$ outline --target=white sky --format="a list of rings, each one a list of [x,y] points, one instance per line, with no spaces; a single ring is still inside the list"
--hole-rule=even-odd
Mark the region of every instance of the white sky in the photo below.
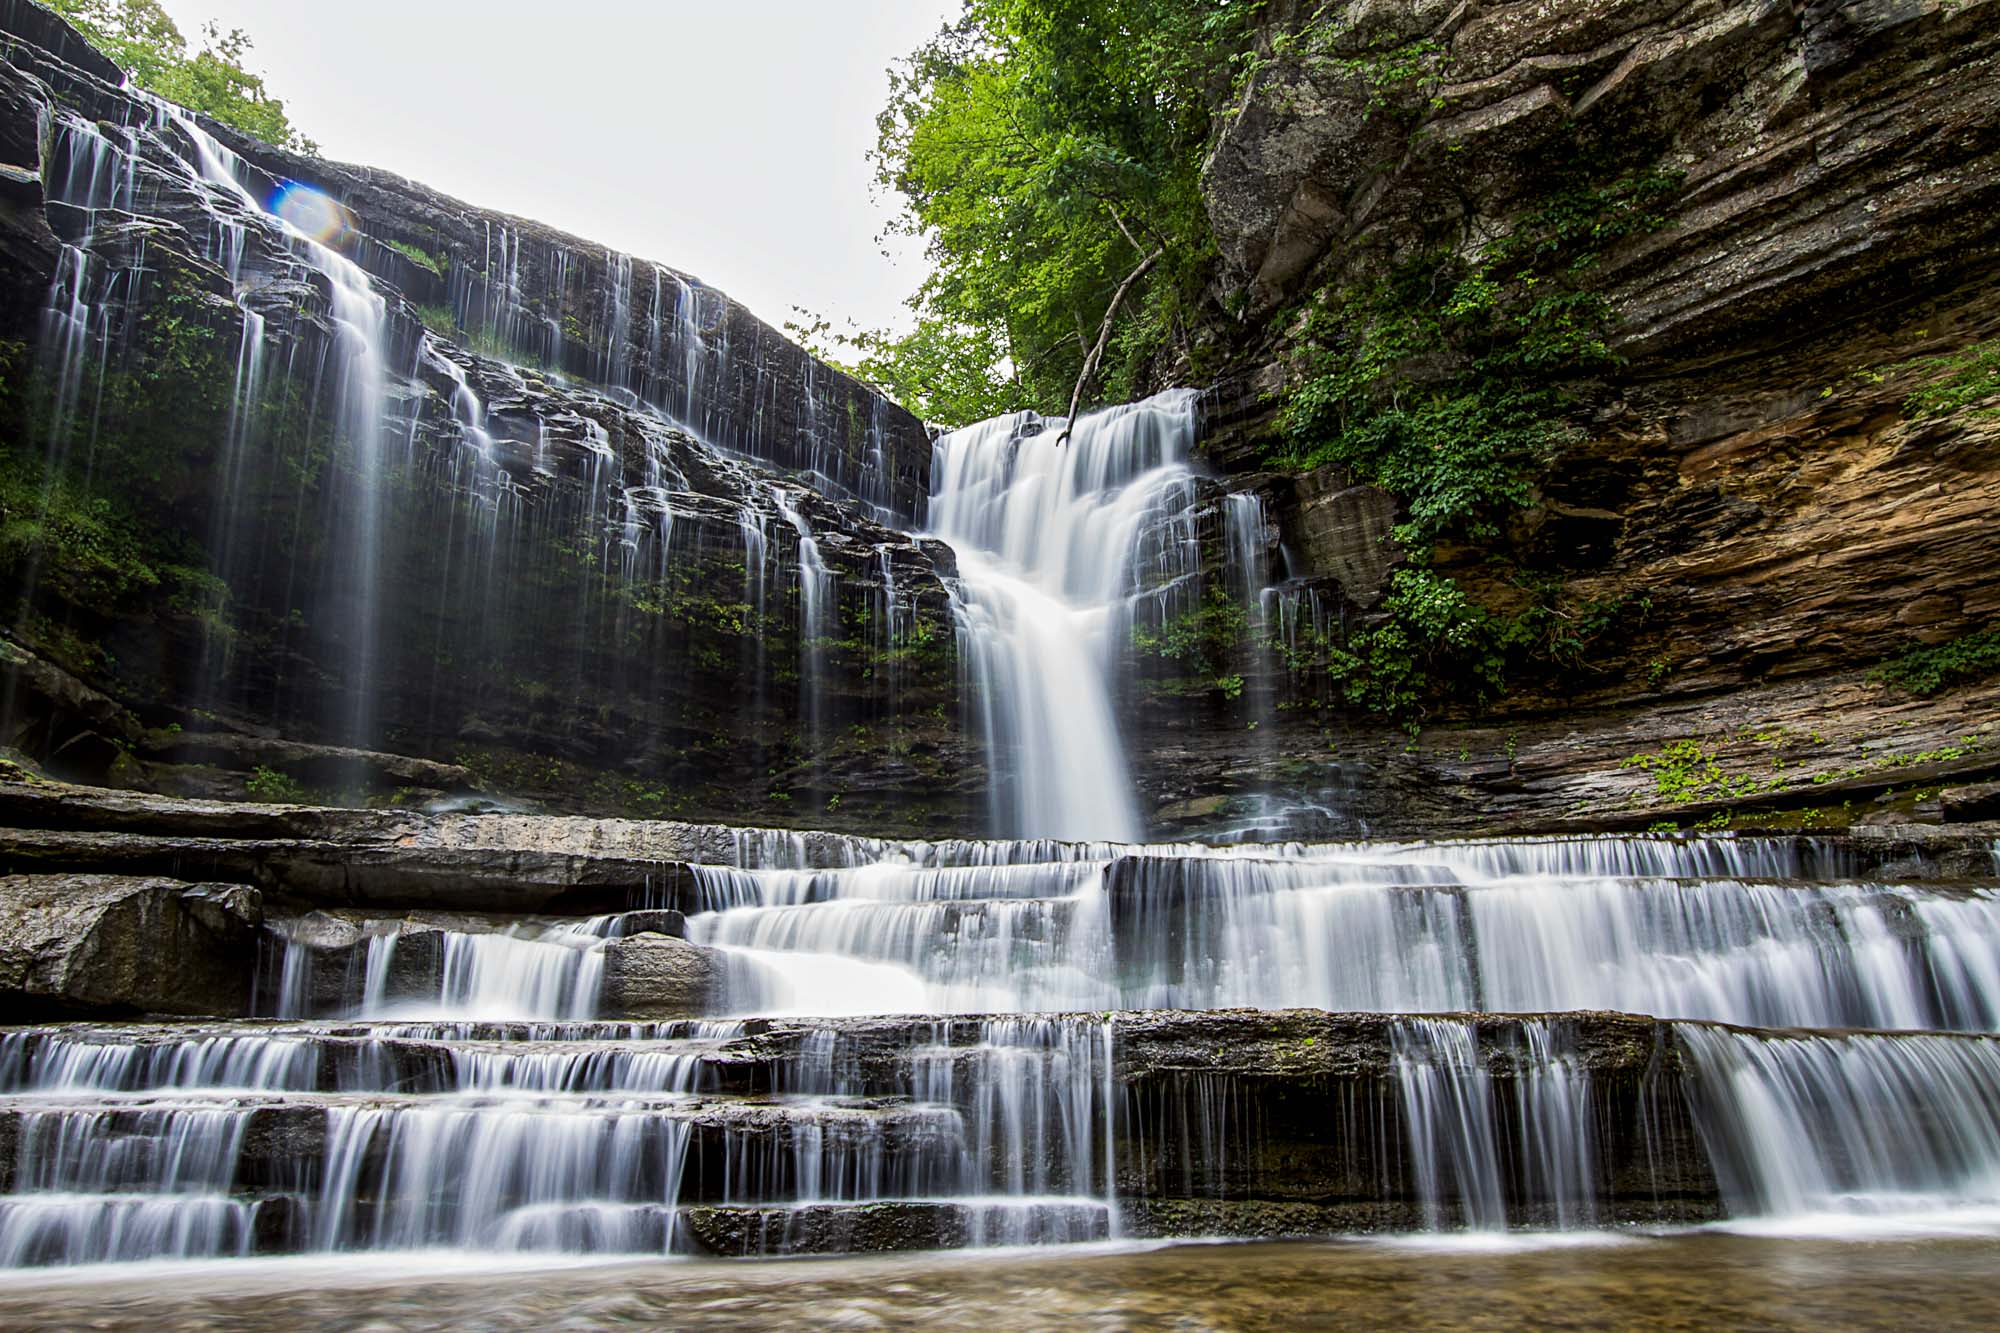
[[[920,254],[906,241],[887,259],[875,239],[894,210],[890,199],[875,199],[867,153],[888,87],[884,71],[959,11],[959,0],[251,0],[161,0],[193,47],[206,21],[244,29],[256,44],[247,62],[285,102],[294,124],[334,159],[381,166],[473,203],[529,218],[695,274],[780,325],[796,306],[866,326],[906,326],[902,301],[924,276]]]

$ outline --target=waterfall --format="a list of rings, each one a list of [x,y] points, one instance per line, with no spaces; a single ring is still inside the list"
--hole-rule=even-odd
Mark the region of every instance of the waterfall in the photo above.
[[[906,839],[610,821],[584,826],[477,816],[461,845],[408,811],[215,813],[234,830],[379,819],[379,845],[315,842],[308,885],[246,834],[204,841],[161,870],[150,832],[47,827],[136,873],[245,875],[266,887],[260,926],[233,914],[248,1018],[139,1019],[108,1001],[14,987],[46,1022],[0,1028],[0,1269],[280,1254],[765,1255],[1197,1235],[1554,1230],[1683,1223],[1844,1232],[1993,1230],[2000,1215],[2000,875],[1858,837],[1575,837],[1239,844],[1151,841],[1129,757],[1157,700],[1121,686],[1151,630],[1223,596],[1250,613],[1222,671],[1244,675],[1228,716],[1246,755],[1279,759],[1277,674],[1258,654],[1338,637],[1344,604],[1276,559],[1277,492],[1196,475],[1197,394],[1180,390],[1065,421],[1016,412],[936,439],[927,498],[912,493],[914,420],[793,348],[700,281],[525,224],[438,214],[427,332],[352,256],[399,263],[329,195],[262,175],[176,107],[136,100],[116,127],[99,88],[40,113],[52,247],[35,371],[50,402],[49,487],[102,477],[106,391],[159,273],[198,267],[183,296],[227,327],[205,498],[209,579],[175,616],[242,607],[277,679],[231,680],[235,625],[207,620],[196,696],[149,699],[149,726],[177,707],[255,742],[330,738],[478,764],[549,760],[544,785],[603,783],[655,818],[678,814],[683,778],[751,804],[803,769],[829,809],[907,693],[939,726],[898,728],[908,785],[952,780],[947,687],[914,666],[949,584],[967,721],[986,748],[994,839]],[[1228,813],[1236,835],[1278,834],[1283,814],[1248,801]],[[957,578],[928,580],[921,535],[951,546]],[[179,643],[134,634],[117,647],[163,653]],[[483,913],[495,902],[535,902],[550,915]],[[798,638],[768,660],[767,625]]]
[[[352,463],[351,481],[328,519],[342,535],[335,567],[344,575],[342,630],[346,651],[348,709],[340,728],[349,744],[365,746],[375,743],[373,715],[376,690],[378,596],[383,556],[382,514],[384,477],[382,438],[388,406],[385,361],[388,339],[385,302],[364,270],[334,248],[302,230],[294,220],[337,216],[345,211],[309,187],[295,184],[281,189],[267,209],[245,186],[241,161],[177,107],[157,99],[152,104],[193,143],[201,177],[249,217],[261,219],[281,237],[286,249],[326,278],[336,333],[330,348],[338,435],[348,446]]]
[[[1014,837],[1137,839],[1141,828],[1115,714],[1112,668],[1132,622],[1127,599],[1151,586],[1147,539],[1187,508],[1191,498],[1187,458],[1196,427],[1196,394],[1178,390],[1141,403],[1088,414],[1072,424],[1026,412],[1002,417],[942,436],[934,448],[930,523],[958,555],[961,586],[960,632],[990,756],[995,827]]]
[[[1860,1034],[1780,1036],[1689,1027],[1680,1036],[1699,1077],[1698,1121],[1733,1213],[1795,1226],[1816,1217],[1846,1217],[1849,1229],[1867,1218],[1901,1214],[1919,1217],[2000,1207],[2000,1041],[1954,1037]]]
[[[1077,860],[1048,861],[1049,848],[1032,843],[856,845],[860,866],[812,871],[697,867],[703,911],[688,923],[695,939],[755,955],[755,971],[778,974],[758,995],[789,1012],[862,1012],[1317,1006],[1333,1011],[1416,1013],[1612,1010],[1760,1025],[1992,1030],[2000,1025],[2000,891],[1859,883],[1787,884],[1830,856],[1805,843],[1788,856],[1765,844],[1727,840],[1606,839],[1296,847],[1073,847]]]

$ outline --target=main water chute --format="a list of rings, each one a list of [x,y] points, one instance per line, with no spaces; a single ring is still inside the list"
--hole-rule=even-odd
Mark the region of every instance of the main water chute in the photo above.
[[[1071,424],[1024,411],[941,436],[933,451],[930,525],[957,551],[962,595],[960,622],[981,727],[990,753],[994,826],[1007,836],[1133,841],[1143,834],[1117,720],[1112,670],[1132,624],[1130,598],[1199,569],[1199,554],[1190,551],[1188,518],[1194,500],[1188,457],[1197,425],[1197,394],[1176,390],[1139,403],[1092,413]]]

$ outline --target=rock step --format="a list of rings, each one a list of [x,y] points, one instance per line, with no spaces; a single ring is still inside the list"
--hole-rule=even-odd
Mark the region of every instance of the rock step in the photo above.
[[[1823,1067],[1940,1071],[1932,1093],[1913,1083],[1892,1112],[1913,1143],[1945,1143],[1966,1130],[1966,1090],[2000,1066],[2000,1038],[1970,1034],[1773,1032],[1612,1014],[1404,1015],[1231,1010],[755,1021],[737,1025],[568,1024],[557,1041],[547,1025],[441,1025],[474,1041],[467,1060],[632,1055],[618,1034],[671,1032],[649,1044],[775,1087],[837,1089],[841,1097],[675,1094],[614,1088],[578,1093],[251,1093],[100,1095],[72,1088],[0,1097],[0,1155],[24,1187],[132,1193],[141,1184],[243,1195],[315,1194],[336,1161],[351,1165],[357,1206],[409,1208],[417,1198],[481,1216],[523,1203],[581,1207],[577,1200],[729,1205],[704,1224],[711,1247],[835,1245],[846,1222],[803,1220],[788,1205],[952,1198],[1023,1187],[1032,1193],[1115,1198],[1131,1234],[1273,1234],[1492,1223],[1437,1174],[1459,1169],[1441,1146],[1472,1116],[1491,1151],[1489,1196],[1510,1224],[1702,1221],[1721,1215],[1725,1199],[1701,1124],[1729,1094],[1697,1053],[1720,1045],[1779,1071]],[[214,1038],[408,1044],[421,1060],[459,1058],[423,1024],[232,1025],[213,1029]],[[128,1039],[164,1053],[192,1032],[168,1024],[63,1028],[61,1040]],[[983,1234],[956,1214],[905,1215],[880,1238]],[[233,1157],[188,1157],[192,1145],[222,1142],[234,1130]],[[1586,1159],[1565,1179],[1546,1164],[1565,1151]],[[1837,1170],[1840,1144],[1805,1145]],[[489,1182],[478,1206],[459,1197],[475,1181]],[[511,1034],[542,1037],[510,1053]]]
[[[952,1107],[833,1098],[755,1100],[682,1095],[547,1096],[220,1093],[205,1098],[177,1092],[156,1096],[0,1098],[0,1191],[167,1194],[206,1189],[228,1193],[317,1192],[337,1169],[363,1188],[450,1190],[468,1173],[500,1173],[493,1197],[530,1199],[557,1172],[579,1196],[601,1193],[628,1201],[730,1202],[852,1197],[962,1189],[970,1184],[962,1118]]]
[[[843,1253],[963,1248],[972,1245],[1055,1243],[1104,1239],[1110,1235],[1117,1209],[1103,1200],[1060,1196],[1024,1196],[1006,1198],[883,1200],[858,1203],[811,1203],[784,1207],[699,1205],[681,1209],[678,1219],[691,1248],[722,1256]]]

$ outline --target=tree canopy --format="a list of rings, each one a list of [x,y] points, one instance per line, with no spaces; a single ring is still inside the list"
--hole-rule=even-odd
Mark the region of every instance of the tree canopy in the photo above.
[[[1264,0],[967,0],[965,12],[891,72],[892,96],[878,119],[877,173],[880,185],[900,195],[905,209],[893,230],[923,238],[933,270],[911,302],[918,326],[902,338],[863,333],[841,339],[862,351],[862,372],[942,424],[957,424],[1003,406],[1066,410],[1077,393],[1109,399],[1131,394],[1155,352],[1178,345],[1212,245],[1199,197],[1199,170],[1212,104],[1247,45],[1249,22]],[[943,381],[926,369],[950,362],[956,372]]]
[[[204,27],[202,47],[194,52],[157,0],[42,0],[123,69],[136,85],[265,141],[302,152],[317,153],[317,145],[293,128],[282,101],[268,94],[262,77],[247,70],[243,62],[253,43],[241,29],[222,30],[214,23]]]

